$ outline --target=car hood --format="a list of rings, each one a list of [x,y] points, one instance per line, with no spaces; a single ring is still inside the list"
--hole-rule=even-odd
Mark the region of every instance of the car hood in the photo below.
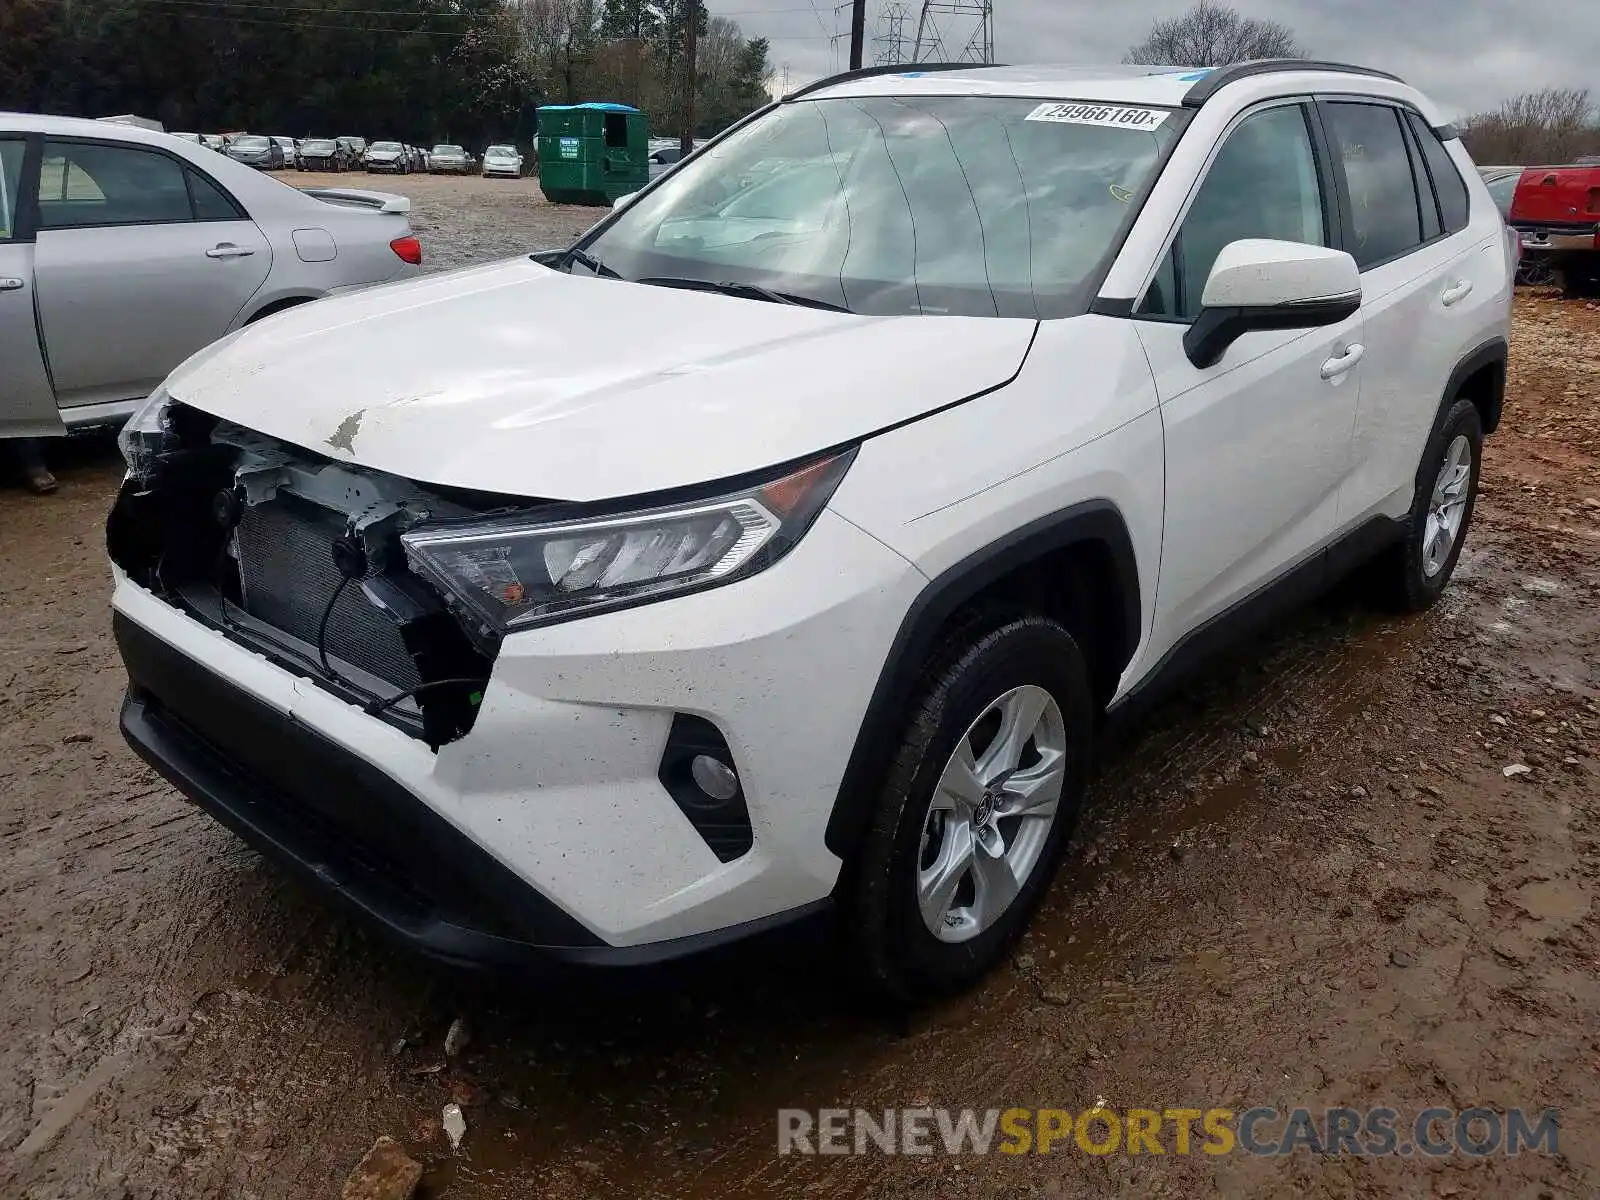
[[[1007,382],[1019,371],[1037,327],[1034,320],[928,316],[870,317],[572,275],[522,259],[372,289],[290,310],[243,331],[211,355],[201,354],[175,371],[166,386],[175,400],[325,455],[424,482],[531,497],[583,501],[634,495],[730,477],[838,446]]]

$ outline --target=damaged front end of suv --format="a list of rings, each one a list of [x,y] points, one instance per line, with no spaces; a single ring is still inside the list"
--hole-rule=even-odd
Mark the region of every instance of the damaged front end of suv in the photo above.
[[[414,529],[473,517],[506,503],[503,498],[452,497],[396,477],[335,462],[219,419],[159,394],[124,428],[120,441],[129,469],[107,524],[108,552],[130,579],[192,618],[437,749],[471,731],[499,644],[498,633],[483,623],[464,620],[445,595],[412,566],[404,538]]]

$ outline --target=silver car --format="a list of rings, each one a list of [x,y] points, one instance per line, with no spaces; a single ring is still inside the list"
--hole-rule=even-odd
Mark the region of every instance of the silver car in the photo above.
[[[462,146],[454,144],[438,144],[428,153],[428,169],[430,173],[449,173],[468,174],[474,169],[475,163],[472,156]]]
[[[63,430],[121,420],[180,362],[211,342],[262,317],[311,300],[418,273],[421,255],[403,196],[336,188],[296,190],[259,171],[172,135],[84,120],[0,112],[0,437],[60,434]],[[23,159],[38,162],[37,182],[23,192]]]

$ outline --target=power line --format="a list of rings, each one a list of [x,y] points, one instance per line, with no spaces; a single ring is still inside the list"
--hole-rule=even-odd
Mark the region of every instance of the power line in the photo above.
[[[193,12],[160,12],[165,19],[211,21],[232,24],[249,24],[285,30],[298,30],[309,29],[364,34],[396,34],[400,35],[460,39],[464,34],[460,31],[427,30],[420,27],[412,28],[377,27],[357,24],[333,25],[284,20],[274,20],[231,15]],[[153,0],[157,3],[174,3],[178,0]],[[152,0],[142,0],[147,4]]]
[[[484,15],[444,11],[435,12],[416,8],[346,8],[342,7],[315,9],[289,4],[260,3],[255,0],[134,0],[134,6],[140,7],[152,4],[175,5],[204,9],[237,9],[256,10],[290,16],[305,15],[324,18],[337,15],[364,16],[400,16],[413,17],[424,21],[445,20],[472,21]],[[767,16],[783,14],[812,14],[821,20],[813,0],[811,5],[772,9],[729,10],[711,14],[724,17],[751,16]],[[230,17],[226,14],[216,14],[227,19],[244,19]]]

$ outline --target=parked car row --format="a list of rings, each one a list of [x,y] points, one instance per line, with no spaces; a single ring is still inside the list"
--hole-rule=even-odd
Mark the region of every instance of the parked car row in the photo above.
[[[400,141],[373,141],[354,136],[294,138],[282,135],[269,136],[245,133],[217,134],[175,132],[170,135],[211,150],[261,170],[291,169],[339,172],[363,170],[369,173],[409,174],[415,172],[470,174],[480,170],[484,176],[517,177],[523,175],[526,159],[514,144],[489,145],[481,160],[460,144],[436,144],[431,151]]]

